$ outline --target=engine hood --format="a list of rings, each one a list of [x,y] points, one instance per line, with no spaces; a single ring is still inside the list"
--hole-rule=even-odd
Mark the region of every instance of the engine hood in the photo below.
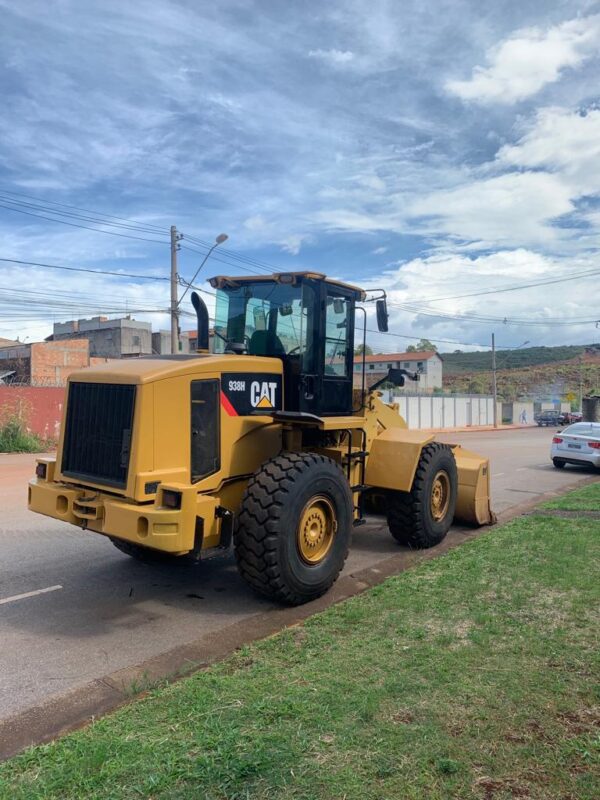
[[[185,354],[134,358],[117,360],[73,372],[69,378],[69,382],[93,382],[104,383],[145,384],[170,378],[187,375],[218,374],[222,372],[262,372],[281,374],[283,367],[281,359],[256,356],[213,354]]]

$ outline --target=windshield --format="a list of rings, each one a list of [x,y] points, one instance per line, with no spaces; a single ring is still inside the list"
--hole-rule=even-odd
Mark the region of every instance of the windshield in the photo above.
[[[311,314],[314,307],[314,288],[305,282],[295,285],[278,283],[274,281],[259,281],[255,283],[244,283],[237,287],[218,289],[215,314],[215,335],[214,346],[215,352],[225,352],[228,343],[244,344],[248,353],[254,355],[277,356],[296,354],[300,357],[305,356],[313,337]]]
[[[600,424],[596,424],[589,422],[579,422],[581,423],[576,423],[569,426],[562,431],[565,433],[569,433],[574,434],[600,436]]]

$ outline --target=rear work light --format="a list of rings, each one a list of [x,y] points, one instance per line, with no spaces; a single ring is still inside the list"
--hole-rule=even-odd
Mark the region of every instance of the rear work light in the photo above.
[[[37,477],[41,479],[45,479],[47,474],[47,463],[37,463],[35,473]]]
[[[592,449],[595,449],[600,450],[600,442],[595,441],[593,442],[588,442],[588,447]]]
[[[182,496],[180,492],[175,491],[171,490],[164,490],[162,495],[163,499],[163,506],[172,509],[181,509],[181,504]]]
[[[561,443],[563,442],[563,438],[556,436],[554,436],[552,440],[552,443],[555,444]]]

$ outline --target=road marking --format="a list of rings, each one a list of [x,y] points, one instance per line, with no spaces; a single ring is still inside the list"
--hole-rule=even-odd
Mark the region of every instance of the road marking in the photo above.
[[[493,478],[502,476],[506,473],[502,472],[499,472],[501,473],[497,473],[492,476]]]
[[[521,468],[517,468],[516,471],[525,471],[530,468],[528,467],[525,467]]]
[[[27,598],[59,590],[63,588],[61,584],[53,586],[24,593],[1,599],[0,600],[0,605],[5,604]]]

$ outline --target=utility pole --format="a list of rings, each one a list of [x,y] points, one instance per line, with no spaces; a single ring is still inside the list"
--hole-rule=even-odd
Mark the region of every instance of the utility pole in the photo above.
[[[579,411],[582,412],[583,410],[583,356],[581,355],[579,360],[580,362],[579,367],[580,365],[579,376]]]
[[[171,246],[170,244],[171,254],[170,283],[171,291],[171,306],[170,310],[171,324],[171,353],[176,354],[179,350],[179,312],[178,289],[177,254],[179,247],[178,241],[181,237],[177,231],[176,226],[171,226],[170,231]]]
[[[498,428],[497,407],[497,385],[496,362],[495,337],[493,332],[491,336],[492,342],[492,361],[493,383],[493,424],[494,428]]]

